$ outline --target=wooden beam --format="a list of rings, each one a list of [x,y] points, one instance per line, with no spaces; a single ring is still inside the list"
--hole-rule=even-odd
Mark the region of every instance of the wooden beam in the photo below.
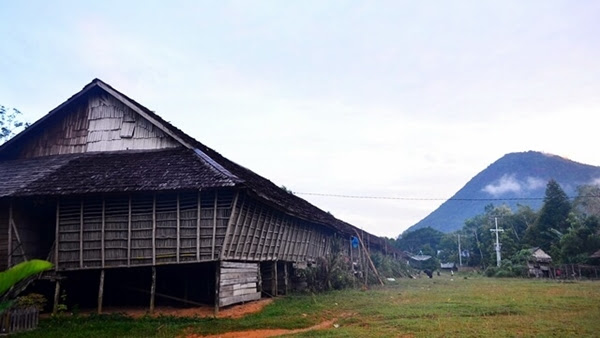
[[[152,218],[152,264],[156,266],[156,194],[153,194]]]
[[[273,216],[273,211],[269,210],[265,216],[265,218],[258,238],[256,250],[253,256],[255,260],[259,251],[261,252],[258,256],[258,260],[262,260],[263,258],[264,250],[266,246],[266,241],[269,229],[270,229]],[[262,248],[260,244],[262,239]]]
[[[235,258],[238,259],[242,259],[244,255],[248,241],[248,237],[250,233],[251,228],[255,220],[255,219],[259,214],[259,210],[258,212],[259,207],[258,203],[254,203],[254,207],[251,213],[249,211],[250,217],[248,225],[244,225],[245,230],[246,229],[243,241],[242,240],[238,241],[238,245],[242,244],[241,245],[241,250],[238,257],[237,249],[238,249],[236,246],[236,251]]]
[[[150,314],[154,313],[155,306],[155,302],[156,282],[156,267],[152,265],[151,281],[150,300],[150,306],[149,310]]]
[[[280,240],[282,221],[283,222],[282,216],[279,214],[275,219],[273,230],[269,244],[269,247],[268,247],[266,259],[277,259],[276,254],[276,249],[278,244]]]
[[[217,211],[218,203],[217,205],[218,195],[218,190],[215,190],[214,202],[213,223],[212,243],[211,258],[213,261],[215,258],[216,231],[217,215]]]
[[[241,234],[242,228],[243,227],[239,226],[240,222],[240,218],[242,218],[242,214],[244,214],[244,219],[247,217],[247,213],[244,213],[244,209],[246,200],[246,198],[242,198],[242,203],[239,209],[234,226],[233,232],[232,235],[232,239],[229,243],[229,247],[227,250],[226,256],[229,257],[233,258],[232,254],[233,248],[232,248],[234,244],[240,241]],[[243,224],[244,220],[242,220],[242,224]],[[239,233],[238,230],[238,226],[239,228]],[[236,238],[236,234],[237,232],[237,236]],[[239,190],[238,193],[239,195]]]
[[[101,268],[100,272],[100,276],[99,285],[97,310],[98,314],[101,314],[102,312],[103,300],[104,288],[105,270]]]
[[[23,260],[26,261],[28,260],[26,254],[23,243],[21,241],[19,233],[15,223],[14,220],[10,219],[9,222],[9,227],[11,227],[14,232],[15,236],[16,241],[17,239],[18,246],[16,247],[20,248],[23,256]]]
[[[236,191],[232,206],[232,209],[229,218],[224,239],[219,256],[220,259],[223,259],[225,255],[226,248],[227,244],[232,242],[233,241],[228,241],[228,238],[231,231],[230,230],[234,222],[234,218],[237,216],[239,218],[240,211],[239,213],[238,211],[236,216],[236,209],[239,195],[239,191]],[[234,236],[235,232],[234,230],[234,234],[231,236]]]
[[[361,237],[359,235],[357,231],[355,229],[355,232],[358,238],[362,248],[366,257],[366,259],[369,263],[374,273],[378,279],[381,285],[385,285],[384,284],[380,277],[378,272],[369,256],[368,252],[365,247]]]
[[[127,248],[127,267],[131,266],[131,247],[132,227],[132,197],[130,193],[128,200],[128,234],[127,239],[128,237]]]
[[[234,258],[238,258],[238,251],[242,242],[242,234],[246,229],[244,237],[244,243],[247,236],[248,230],[247,222],[249,215],[250,217],[250,223],[251,223],[253,215],[251,207],[254,206],[254,211],[256,208],[256,204],[249,203],[248,209],[244,215],[244,218],[241,225],[240,230],[240,231],[233,256]],[[242,250],[243,252],[243,247]]]
[[[252,247],[254,243],[254,241],[256,237],[256,232],[258,229],[260,222],[262,216],[265,208],[261,207],[253,231],[250,241],[246,240],[244,245],[244,249],[242,253],[242,255],[244,255],[246,244],[249,243],[248,251],[246,253],[246,259],[250,259],[250,252],[252,251]]]
[[[280,251],[277,256],[277,259],[282,259],[288,261],[290,260],[287,253],[289,248],[290,237],[291,229],[289,225],[290,224],[289,219],[289,217],[285,216],[284,217],[283,230],[285,238],[285,240],[283,240],[283,250],[280,245],[280,247],[279,251]]]

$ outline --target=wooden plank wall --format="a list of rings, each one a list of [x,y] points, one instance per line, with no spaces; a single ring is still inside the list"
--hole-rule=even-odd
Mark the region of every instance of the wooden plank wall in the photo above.
[[[223,250],[223,259],[254,261],[279,260],[294,262],[299,261],[313,261],[317,257],[326,255],[330,248],[330,236],[331,232],[327,232],[322,225],[311,223],[288,215],[262,203],[246,195],[240,195],[235,211],[232,217]]]
[[[218,303],[219,307],[249,301],[261,299],[261,294],[257,288],[259,273],[259,263],[246,263],[221,261],[219,280],[219,290],[218,295],[219,299]]]
[[[62,199],[59,203],[58,224],[58,270],[66,270],[92,268],[121,267],[219,260],[221,249],[234,201],[234,191],[204,191],[195,192],[163,194],[129,195]]]
[[[8,213],[9,205],[7,201],[2,201],[0,204],[0,270],[5,270],[8,266],[8,220]]]
[[[142,150],[171,148],[181,146],[180,144],[158,128],[113,97],[107,94],[99,94],[79,104],[66,107],[62,118],[54,122],[45,129],[43,133],[25,145],[21,153],[21,158],[74,153],[81,153],[91,151]]]

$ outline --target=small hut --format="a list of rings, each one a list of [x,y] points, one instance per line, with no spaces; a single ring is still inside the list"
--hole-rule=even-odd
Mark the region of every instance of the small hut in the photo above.
[[[534,248],[530,249],[531,255],[530,255],[527,263],[528,267],[528,272],[529,276],[538,278],[543,277],[550,278],[550,266],[552,262],[551,256],[546,253],[539,247]]]

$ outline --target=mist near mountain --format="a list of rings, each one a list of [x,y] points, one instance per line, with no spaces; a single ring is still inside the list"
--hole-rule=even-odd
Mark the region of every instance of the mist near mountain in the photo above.
[[[514,211],[519,204],[529,206],[536,210],[542,206],[547,182],[553,178],[559,183],[568,196],[574,197],[578,186],[586,184],[600,184],[600,167],[575,162],[559,156],[533,151],[506,154],[474,177],[452,197],[423,219],[406,230],[411,231],[421,228],[429,227],[446,233],[461,229],[466,220],[484,212],[485,206],[489,204],[500,205],[509,205]]]

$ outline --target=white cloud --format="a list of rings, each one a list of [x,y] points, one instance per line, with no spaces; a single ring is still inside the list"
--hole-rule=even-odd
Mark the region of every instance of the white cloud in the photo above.
[[[529,176],[524,180],[519,180],[516,178],[516,174],[504,174],[501,178],[497,180],[493,183],[487,185],[481,190],[497,197],[507,193],[515,193],[526,192],[542,188],[546,185],[546,181],[542,178]]]
[[[494,196],[498,196],[510,192],[521,192],[521,185],[516,179],[514,174],[511,175],[505,174],[498,180],[494,184],[489,184],[485,187],[482,190]]]

